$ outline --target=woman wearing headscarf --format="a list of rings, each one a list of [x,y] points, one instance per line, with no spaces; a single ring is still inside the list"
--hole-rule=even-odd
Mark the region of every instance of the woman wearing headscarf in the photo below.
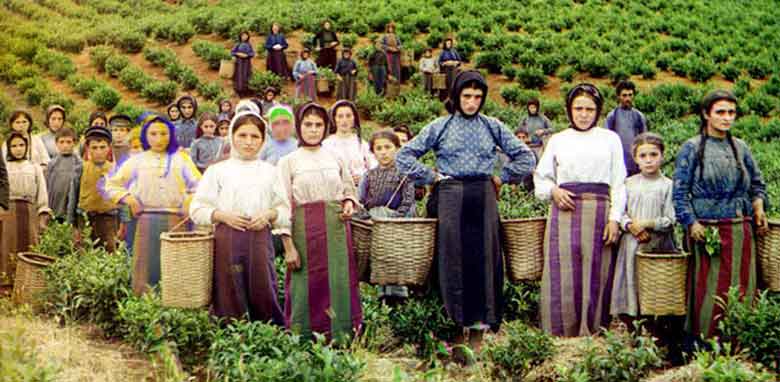
[[[465,332],[456,339],[459,343],[465,342],[467,329],[470,345],[479,351],[484,330],[489,327],[497,329],[501,322],[503,306],[503,270],[498,227],[497,195],[502,184],[519,179],[532,172],[535,164],[534,155],[526,145],[518,140],[500,121],[480,113],[488,94],[487,81],[476,71],[464,71],[457,76],[447,106],[448,116],[440,117],[429,124],[413,139],[400,149],[396,157],[398,171],[414,180],[422,179],[427,184],[435,184],[428,213],[439,218],[437,237],[437,267],[440,287],[447,313]],[[504,166],[500,177],[492,175],[497,158],[497,146],[509,157],[509,162]],[[438,173],[419,161],[428,151],[434,151]]]
[[[234,84],[234,88],[239,97],[242,97],[248,94],[249,90],[249,80],[251,77],[252,69],[252,65],[251,61],[255,54],[254,50],[251,45],[249,33],[246,31],[242,31],[239,35],[237,44],[231,49],[231,54],[235,59]]]
[[[352,51],[349,47],[345,47],[342,51],[342,57],[339,61],[334,71],[337,74],[339,81],[337,92],[337,99],[354,101],[357,94],[357,73],[358,69],[356,61],[352,57]]]
[[[401,42],[396,33],[396,26],[394,22],[390,22],[386,27],[385,33],[382,37],[382,48],[387,57],[389,71],[389,75],[399,82],[401,81],[401,65],[400,60],[401,46]]]
[[[64,126],[66,115],[64,107],[55,104],[48,107],[46,111],[44,123],[48,131],[40,135],[41,140],[45,146],[50,158],[55,158],[58,154],[55,135]]]
[[[327,20],[322,23],[322,29],[315,35],[314,44],[318,53],[317,64],[318,67],[327,68],[334,70],[337,63],[336,47],[340,44],[336,33],[332,30],[332,26],[330,21]]]
[[[284,35],[281,30],[280,23],[274,22],[271,27],[271,31],[266,39],[264,46],[267,52],[267,59],[266,64],[268,70],[285,79],[289,79],[291,75],[286,58],[285,51],[288,47],[288,44]]]
[[[300,147],[280,160],[278,165],[282,180],[293,208],[292,227],[292,236],[282,236],[288,270],[285,286],[285,323],[287,328],[308,337],[315,333],[322,333],[335,340],[344,341],[354,335],[363,320],[359,296],[356,259],[351,244],[351,230],[347,220],[359,207],[356,191],[348,167],[330,152],[321,146],[330,125],[328,114],[325,107],[309,102],[299,109],[295,122]]]
[[[317,94],[316,83],[318,67],[310,58],[310,52],[309,48],[304,48],[301,52],[299,60],[295,63],[293,70],[293,77],[296,81],[295,86],[295,98],[303,98],[308,101],[313,102],[317,100]]]
[[[220,162],[208,168],[200,182],[189,209],[194,222],[203,225],[215,224],[215,267],[214,271],[213,310],[217,316],[240,319],[246,315],[252,320],[270,321],[278,325],[283,325],[282,311],[277,298],[277,288],[271,227],[281,234],[290,235],[290,205],[278,170],[271,164],[257,159],[266,135],[266,122],[257,114],[250,112],[240,112],[233,118],[228,135],[232,149],[229,159]]]
[[[731,129],[737,116],[737,99],[731,91],[715,90],[704,97],[701,103],[699,134],[686,141],[680,149],[675,164],[673,198],[677,219],[686,229],[687,248],[693,257],[689,267],[689,288],[686,330],[696,336],[710,337],[715,333],[722,311],[715,299],[726,298],[730,287],[737,287],[741,296],[750,301],[756,292],[756,244],[754,230],[763,235],[768,229],[766,210],[769,202],[765,182],[748,146],[740,139],[733,137]],[[720,246],[719,254],[708,254],[705,247],[705,233],[708,228],[718,231]]]
[[[614,132],[596,126],[603,104],[603,99],[597,88],[590,84],[581,84],[574,87],[566,96],[566,110],[571,127],[550,137],[534,174],[535,196],[543,200],[552,200],[545,236],[541,300],[540,304],[543,330],[558,336],[582,336],[594,334],[609,322],[609,306],[615,263],[612,248],[619,238],[619,222],[626,207],[625,177],[626,173],[620,139]]]
[[[452,38],[447,38],[444,42],[442,51],[439,56],[438,61],[438,66],[441,72],[446,74],[446,90],[442,91],[440,95],[442,99],[446,98],[451,92],[454,80],[462,61],[462,58],[454,47],[454,42]]]

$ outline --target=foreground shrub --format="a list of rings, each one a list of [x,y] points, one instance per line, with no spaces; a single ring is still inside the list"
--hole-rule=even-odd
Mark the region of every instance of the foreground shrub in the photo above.
[[[711,344],[713,348],[712,352],[701,351],[696,353],[694,362],[701,380],[707,382],[768,382],[776,380],[771,375],[763,371],[759,368],[749,366],[745,361],[738,356],[732,355],[730,344],[725,344],[721,347],[715,340]],[[777,348],[773,349],[776,353]]]
[[[772,297],[764,290],[752,303],[740,298],[738,289],[731,287],[726,300],[718,301],[724,309],[723,318],[719,323],[719,328],[723,339],[732,342],[735,350],[743,349],[748,357],[776,371],[780,371],[780,324],[780,301],[777,296]]]
[[[554,354],[553,341],[551,336],[536,328],[531,327],[520,321],[514,321],[504,324],[504,336],[498,337],[487,343],[484,352],[486,357],[493,365],[493,375],[496,380],[508,381],[506,380],[521,381],[532,368],[541,364]]]
[[[118,77],[121,71],[126,68],[130,64],[129,59],[124,55],[118,54],[114,54],[105,59],[104,71],[112,77]]]
[[[210,69],[215,70],[219,69],[221,60],[232,59],[229,51],[221,45],[203,40],[196,40],[192,45],[192,50],[196,55],[207,62]]]
[[[539,67],[532,66],[530,67],[525,67],[517,70],[516,75],[517,80],[524,88],[535,89],[540,89],[544,87],[548,82],[548,78],[546,76],[544,71]]]
[[[177,84],[172,81],[154,81],[146,84],[142,90],[142,96],[161,105],[166,105],[170,103],[175,99],[177,91]]]
[[[3,381],[14,381],[51,382],[56,381],[56,369],[51,366],[40,361],[34,350],[36,345],[29,340],[21,328],[17,328],[12,331],[0,331],[0,375]]]
[[[435,353],[439,344],[436,338],[447,341],[454,339],[458,328],[454,322],[448,317],[441,299],[437,293],[429,293],[424,296],[417,298],[411,298],[400,305],[393,307],[390,316],[390,323],[393,334],[403,343],[408,343],[417,346],[417,355],[426,358]]]
[[[111,110],[120,102],[121,96],[119,92],[112,87],[107,85],[103,85],[94,90],[90,97],[97,107],[103,110]]]
[[[248,86],[251,91],[256,94],[262,94],[267,87],[273,87],[280,90],[283,84],[283,79],[275,73],[268,71],[253,71],[251,76],[249,80]]]

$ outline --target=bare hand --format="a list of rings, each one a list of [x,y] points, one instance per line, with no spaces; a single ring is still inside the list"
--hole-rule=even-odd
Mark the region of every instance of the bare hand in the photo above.
[[[360,176],[356,175],[353,174],[352,177],[353,183],[356,185],[354,186],[358,186],[360,182]]]
[[[705,237],[705,232],[706,230],[704,226],[698,222],[694,222],[690,227],[690,230],[689,228],[691,238],[695,240],[696,241],[704,241]]]
[[[301,268],[301,264],[300,257],[295,246],[291,246],[285,250],[285,256],[284,254],[285,262],[289,271],[295,271]]]
[[[275,214],[274,211],[264,211],[257,216],[252,219],[248,228],[255,231],[260,231],[269,226],[270,226]]]
[[[567,210],[575,210],[575,204],[571,197],[577,196],[575,194],[569,191],[556,186],[552,191],[552,196],[555,202],[559,209],[566,211]]]
[[[352,216],[354,212],[354,205],[353,201],[349,200],[348,200],[343,203],[342,217],[343,216],[344,218],[348,218]]]
[[[503,183],[499,176],[492,176],[492,180],[495,190],[497,197],[500,195],[500,190]]]
[[[610,221],[605,228],[604,233],[602,238],[605,242],[605,245],[611,245],[617,243],[619,236],[619,227],[617,221]]]
[[[132,196],[127,196],[126,199],[125,204],[128,205],[131,211],[133,217],[136,217],[141,214],[143,208],[136,198]]]
[[[754,218],[755,224],[757,228],[757,234],[761,236],[766,235],[769,231],[769,227],[767,215],[765,212],[762,199],[758,199],[753,203],[754,211]]]
[[[125,223],[121,223],[116,235],[117,235],[117,237],[121,239],[125,237],[127,230],[127,226]]]
[[[230,227],[239,231],[246,231],[249,227],[252,221],[248,218],[235,214],[218,210],[214,212],[213,219],[218,222],[224,223]]]
[[[73,240],[76,245],[80,245],[82,239],[80,230],[76,229],[74,229],[73,234]]]
[[[641,223],[637,223],[631,222],[627,227],[629,231],[639,242],[643,243],[649,241],[650,237],[648,232],[645,229]]]

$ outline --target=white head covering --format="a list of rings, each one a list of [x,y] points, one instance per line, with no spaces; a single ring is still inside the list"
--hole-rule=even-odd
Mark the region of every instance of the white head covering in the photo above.
[[[257,104],[250,100],[241,100],[236,106],[235,111],[237,114],[246,111],[251,112],[259,116],[263,114]]]
[[[249,115],[256,117],[262,121],[265,125],[267,130],[269,125],[265,119],[257,112],[244,110],[242,111],[238,111],[231,121],[228,132],[227,141],[230,147],[231,147],[230,154],[232,158],[241,159],[233,141],[233,134],[236,122],[242,117]],[[260,151],[258,151],[257,157],[259,158]],[[255,104],[250,101],[253,106]],[[240,102],[237,111],[241,104]],[[264,140],[267,137],[263,136]],[[257,109],[256,105],[254,109]]]

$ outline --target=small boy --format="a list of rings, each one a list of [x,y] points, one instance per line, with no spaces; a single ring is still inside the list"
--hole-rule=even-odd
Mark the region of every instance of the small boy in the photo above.
[[[260,159],[274,165],[276,165],[280,159],[298,148],[297,140],[292,135],[295,123],[292,109],[288,106],[284,105],[277,105],[272,107],[266,115],[266,117],[271,126],[270,137],[266,142],[260,153]]]
[[[437,91],[433,89],[433,75],[439,71],[438,64],[438,60],[432,56],[433,52],[432,48],[428,47],[425,50],[423,58],[421,58],[419,66],[420,71],[423,75],[424,85],[425,91],[432,95]]]
[[[90,127],[85,134],[85,143],[90,157],[77,169],[72,184],[68,207],[68,222],[77,226],[77,237],[80,237],[80,231],[84,226],[83,214],[85,215],[92,229],[91,236],[93,240],[97,240],[110,253],[114,252],[117,234],[123,229],[119,227],[119,206],[102,196],[99,185],[105,181],[105,177],[114,169],[114,164],[109,161],[109,150],[112,140],[112,134],[108,129],[101,127]]]
[[[81,165],[81,160],[78,155],[74,155],[74,147],[77,139],[75,131],[68,127],[58,129],[55,135],[55,143],[57,150],[57,155],[48,163],[46,173],[46,180],[48,192],[48,199],[49,205],[53,212],[55,220],[62,222],[66,221],[70,189],[75,172]]]
[[[129,116],[122,114],[113,115],[109,120],[109,125],[111,129],[112,139],[111,151],[112,153],[112,161],[118,165],[120,165],[129,157],[130,153],[129,133],[133,122]]]

